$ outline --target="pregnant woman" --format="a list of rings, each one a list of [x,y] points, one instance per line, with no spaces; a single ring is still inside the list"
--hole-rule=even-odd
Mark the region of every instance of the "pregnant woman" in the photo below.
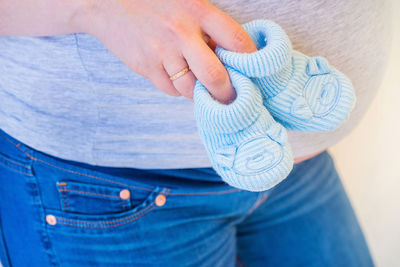
[[[99,1],[83,0],[39,0],[35,1],[3,0],[0,4],[0,261],[5,266],[373,266],[373,261],[361,229],[327,149],[348,134],[362,117],[376,94],[386,65],[390,41],[390,19],[388,2],[375,0],[357,1],[234,0],[172,0],[168,1],[108,0]],[[268,19],[276,22],[286,31],[295,49],[309,56],[322,55],[353,81],[358,103],[349,120],[337,130],[326,133],[288,132],[295,159],[293,170],[285,180],[270,190],[259,192],[241,190],[225,184],[212,168],[200,139],[193,114],[193,88],[197,78],[222,103],[229,104],[236,96],[225,68],[214,53],[215,45],[244,54],[258,50],[241,25],[255,19]]]

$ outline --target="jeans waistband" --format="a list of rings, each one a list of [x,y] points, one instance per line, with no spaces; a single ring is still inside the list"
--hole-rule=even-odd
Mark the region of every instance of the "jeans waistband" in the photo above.
[[[0,138],[12,144],[24,153],[30,158],[44,163],[66,169],[71,168],[88,171],[92,171],[106,175],[134,180],[139,183],[154,185],[161,185],[171,187],[215,187],[220,190],[225,189],[229,190],[234,188],[226,184],[212,168],[169,169],[146,169],[124,168],[120,168],[90,165],[85,163],[78,162],[61,159],[38,151],[20,142],[0,129]],[[318,167],[329,155],[326,151],[312,158],[295,165],[289,176],[295,175],[299,171],[310,168],[314,166]],[[7,148],[1,146],[0,153],[7,153]]]

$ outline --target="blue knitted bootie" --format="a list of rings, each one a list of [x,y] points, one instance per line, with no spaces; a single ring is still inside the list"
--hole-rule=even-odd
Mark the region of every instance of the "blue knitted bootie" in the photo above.
[[[230,67],[226,67],[233,86],[236,90],[237,96],[233,102],[227,105],[221,103],[214,99],[203,85],[197,79],[194,90],[194,110],[200,135],[214,169],[222,178],[225,182],[234,187],[251,191],[261,191],[269,189],[287,177],[293,166],[293,160],[285,128],[275,121],[263,105],[260,89],[247,77]]]
[[[218,45],[215,52],[223,63],[239,71],[250,78],[260,88],[264,98],[264,104],[275,119],[288,129],[293,130],[311,132],[323,132],[333,130],[347,120],[355,104],[355,95],[351,81],[343,74],[328,64],[327,60],[322,57],[309,57],[291,48],[291,44],[288,37],[282,28],[274,22],[266,20],[254,20],[242,25],[256,45],[258,51],[251,53],[239,53],[225,50]]]

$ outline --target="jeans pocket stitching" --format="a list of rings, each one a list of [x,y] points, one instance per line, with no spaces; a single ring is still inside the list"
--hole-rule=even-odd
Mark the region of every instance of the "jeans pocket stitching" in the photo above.
[[[73,190],[67,189],[65,185],[65,188],[61,190],[64,192],[70,192],[82,195],[97,196],[103,197],[106,198],[113,198],[120,199],[120,197],[119,196],[115,196],[111,195],[103,194],[96,193],[83,191]]]
[[[151,192],[152,190],[153,189],[139,186],[131,185],[116,181],[111,180],[111,179],[93,175],[87,174],[57,166],[42,159],[37,158],[32,156],[28,154],[29,157],[33,160],[47,165],[51,167],[65,172],[74,174],[86,177],[93,179],[96,179],[105,182],[110,183],[108,184],[120,185],[131,188],[147,191]]]
[[[137,220],[147,214],[158,206],[155,203],[155,196],[159,194],[163,194],[168,195],[170,190],[169,188],[163,188],[163,190],[153,190],[151,198],[152,203],[143,209],[138,211],[133,214],[130,214],[129,216],[118,219],[107,220],[103,220],[98,222],[84,220],[72,219],[68,219],[64,217],[60,216],[55,216],[58,224],[81,228],[98,229],[102,229],[116,227],[124,225],[132,222]]]
[[[63,211],[66,211],[66,207],[65,209],[66,206],[65,203],[66,203],[65,201],[64,192],[62,188],[63,184],[64,183],[58,183],[59,189],[59,193],[61,196],[62,207]]]
[[[249,215],[253,213],[258,207],[268,199],[269,195],[269,193],[263,193],[258,196],[256,201],[250,209],[248,210],[247,215]]]
[[[125,210],[129,209],[130,205],[131,207],[130,200],[128,199],[119,198],[121,199],[122,207],[122,209]]]
[[[37,158],[32,156],[28,154],[29,157],[33,160],[47,165],[51,167],[65,172],[74,174],[98,180],[109,183],[109,184],[120,185],[130,188],[132,188],[151,192],[152,190],[151,188],[147,188],[142,186],[138,186],[126,184],[121,182],[111,180],[111,179],[103,177],[87,174],[57,166],[53,164],[42,159]],[[170,195],[206,195],[223,194],[234,193],[238,191],[243,191],[243,190],[236,188],[230,188],[232,189],[218,191],[204,192],[178,192],[170,193]]]
[[[33,176],[33,174],[31,164],[31,160],[29,156],[27,154],[21,147],[21,143],[15,143],[6,136],[5,137],[3,133],[0,129],[0,137],[8,143],[12,145],[10,146],[18,149],[19,153],[28,160],[29,158],[29,162],[18,162],[14,160],[7,157],[7,151],[6,154],[0,153],[0,164],[4,166],[9,169],[27,176]],[[7,150],[7,145],[6,147],[6,152]]]
[[[71,194],[81,195],[85,197],[95,198],[99,198],[107,200],[114,201],[115,205],[118,203],[118,206],[124,211],[132,207],[130,198],[124,199],[118,194],[112,194],[111,190],[115,191],[119,191],[113,193],[120,193],[123,188],[111,188],[107,185],[89,184],[83,184],[75,181],[71,182],[60,181],[57,182],[59,195],[60,195],[59,200],[64,211],[71,211],[70,202]],[[101,187],[104,189],[109,189],[111,193],[103,193],[93,192],[89,190],[94,190],[99,187]],[[79,187],[84,185],[85,189]]]
[[[27,176],[33,176],[33,174],[31,173],[25,172],[17,168],[11,167],[16,165],[8,159],[7,159],[4,157],[0,157],[0,164],[7,168],[19,173],[20,173]],[[31,170],[31,169],[24,166],[25,169]],[[6,164],[5,162],[6,161],[10,162],[11,163]],[[1,161],[4,160],[6,160],[5,161]],[[20,166],[19,168],[21,168]]]
[[[28,170],[31,170],[31,167],[29,166],[27,166],[12,160],[5,157],[3,157],[3,159],[11,163],[12,164],[17,165]]]
[[[62,221],[58,223],[75,227],[86,228],[97,228],[95,229],[102,228],[109,228],[116,227],[127,224],[136,220],[140,218],[152,210],[156,207],[154,203],[152,203],[147,207],[139,212],[126,218],[119,220],[122,223],[116,224],[111,224],[113,223],[118,221],[118,220],[114,221],[110,221],[98,222],[99,223],[93,222],[81,221],[75,220],[71,220],[60,217],[56,217],[57,220],[61,220]],[[72,224],[72,223],[76,223],[77,224]],[[70,223],[67,222],[72,222]]]

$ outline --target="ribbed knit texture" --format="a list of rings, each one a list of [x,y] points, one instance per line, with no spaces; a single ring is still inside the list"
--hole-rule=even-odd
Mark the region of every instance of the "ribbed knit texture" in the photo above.
[[[287,133],[283,126],[275,121],[263,105],[260,89],[248,78],[232,68],[226,66],[227,70],[238,97],[230,104],[226,105],[219,102],[212,97],[204,86],[197,79],[194,91],[194,110],[200,135],[213,167],[226,183],[234,187],[251,191],[263,191],[271,188],[287,177],[293,166],[293,157],[287,139]]]
[[[309,57],[297,51],[292,50],[289,38],[281,27],[272,21],[264,20],[254,20],[242,25],[256,45],[258,51],[251,53],[240,53],[228,51],[217,45],[216,54],[223,63],[234,68],[250,78],[261,90],[265,105],[273,116],[278,121],[288,129],[309,132],[322,132],[334,130],[347,120],[355,104],[355,95],[351,81],[343,74],[329,65],[323,57]]]

